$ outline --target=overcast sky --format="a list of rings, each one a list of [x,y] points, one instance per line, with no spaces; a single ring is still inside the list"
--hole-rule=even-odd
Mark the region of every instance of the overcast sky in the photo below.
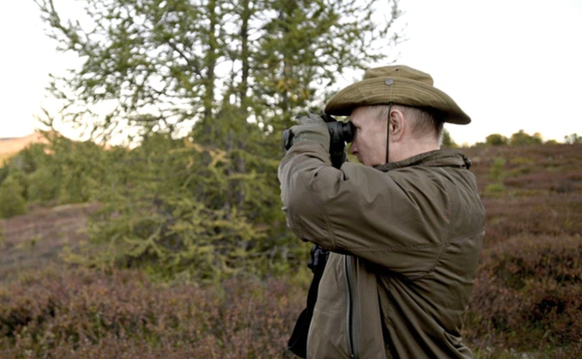
[[[507,136],[522,129],[529,133],[540,132],[545,139],[563,140],[564,136],[575,132],[582,135],[582,0],[400,0],[401,7],[405,12],[398,26],[406,25],[405,34],[408,40],[394,50],[400,54],[397,63],[407,65],[431,74],[435,81],[435,86],[449,94],[474,121],[468,126],[451,125],[447,127],[456,143],[472,143],[483,140],[490,133],[500,133]],[[48,73],[62,73],[67,66],[75,65],[72,59],[56,53],[54,43],[45,36],[37,7],[33,0],[3,1],[0,5],[0,122],[0,137],[19,137],[32,133],[37,125],[33,116],[39,112],[40,104],[49,104],[44,88],[48,82]],[[73,0],[54,0],[58,8],[72,9]],[[396,57],[394,52],[386,58]]]

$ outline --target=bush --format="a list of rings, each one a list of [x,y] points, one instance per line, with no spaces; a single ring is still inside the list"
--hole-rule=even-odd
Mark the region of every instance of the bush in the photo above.
[[[26,213],[26,201],[22,194],[22,188],[18,182],[13,177],[9,176],[0,186],[0,218],[9,218]]]
[[[485,143],[488,145],[492,146],[496,146],[507,145],[509,141],[508,141],[507,137],[504,136],[499,134],[492,134],[488,136],[487,135]]]
[[[471,336],[480,337],[486,335],[501,337],[511,345],[531,347],[544,344],[562,346],[579,343],[582,336],[582,239],[578,236],[543,236],[522,235],[513,238],[484,253],[476,281],[470,309],[473,319]]]
[[[37,170],[29,176],[28,199],[31,202],[37,202],[44,203],[57,199],[59,187],[59,182],[58,178],[54,176],[50,169],[44,167]]]
[[[501,157],[496,157],[490,169],[490,173],[489,175],[491,179],[491,180],[497,183],[502,184],[506,176],[506,173],[504,167],[506,163],[505,159]]]
[[[286,343],[296,317],[304,303],[305,290],[292,290],[284,281],[271,279],[264,282],[231,280],[216,288],[198,288],[187,285],[165,287],[151,284],[144,275],[129,271],[117,272],[109,275],[82,270],[21,276],[20,280],[0,287],[0,358],[7,359],[29,357],[62,358],[222,358],[292,358],[286,347]]]
[[[524,197],[509,199],[501,198],[497,199],[487,198],[483,200],[486,210],[486,234],[484,248],[490,248],[502,244],[515,236],[529,234],[537,236],[542,235],[559,237],[566,236],[575,236],[582,233],[582,195],[561,194],[552,196]]]
[[[198,282],[215,282],[240,274],[260,277],[269,274],[281,274],[300,264],[300,260],[307,257],[308,246],[294,238],[291,232],[286,228],[276,177],[278,162],[265,159],[240,151],[227,152],[210,145],[204,146],[190,140],[175,140],[165,134],[150,134],[140,146],[130,151],[120,152],[115,160],[110,160],[108,169],[111,173],[97,198],[104,206],[93,218],[89,232],[91,245],[79,256],[69,258],[76,263],[92,266],[141,269],[162,280],[192,280]]]
[[[485,187],[484,194],[489,197],[497,197],[502,194],[504,193],[505,189],[504,185],[501,183],[493,183],[491,184],[490,184]]]
[[[526,145],[542,144],[543,142],[542,137],[540,133],[534,133],[534,135],[530,135],[524,132],[524,130],[520,130],[516,133],[512,134],[512,135],[509,141],[511,145],[515,146]]]

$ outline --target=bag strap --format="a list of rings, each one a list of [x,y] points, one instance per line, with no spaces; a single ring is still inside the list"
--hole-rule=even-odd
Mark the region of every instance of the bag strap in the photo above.
[[[329,251],[318,245],[314,245],[311,250],[308,266],[312,271],[314,275],[307,296],[307,307],[302,311],[297,320],[291,336],[288,342],[288,349],[296,355],[302,358],[306,358],[307,352],[307,339],[309,330],[318,293],[319,284],[323,275],[327,261]]]

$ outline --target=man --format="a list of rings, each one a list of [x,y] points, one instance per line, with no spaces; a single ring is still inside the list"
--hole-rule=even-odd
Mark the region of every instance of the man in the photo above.
[[[470,296],[484,234],[484,211],[478,192],[474,175],[468,171],[471,161],[458,151],[439,151],[443,123],[468,124],[470,119],[449,96],[434,87],[432,78],[423,72],[404,66],[390,66],[367,70],[363,80],[340,91],[327,103],[326,114],[349,116],[357,130],[350,150],[364,165],[345,162],[339,170],[331,166],[329,151],[329,134],[324,122],[313,114],[300,118],[299,125],[293,127],[293,145],[282,160],[279,170],[283,203],[289,226],[299,238],[318,244],[331,252],[321,281],[307,340],[307,358],[472,358],[472,353],[461,341],[462,316]]]

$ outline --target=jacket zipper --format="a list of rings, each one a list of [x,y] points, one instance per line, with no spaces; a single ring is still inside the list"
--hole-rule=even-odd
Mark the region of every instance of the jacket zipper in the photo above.
[[[359,359],[358,335],[359,329],[359,324],[357,312],[357,297],[354,274],[354,269],[353,256],[346,255],[344,258],[346,284],[347,298],[347,321],[346,319],[347,327],[347,341],[349,354],[351,359]]]

